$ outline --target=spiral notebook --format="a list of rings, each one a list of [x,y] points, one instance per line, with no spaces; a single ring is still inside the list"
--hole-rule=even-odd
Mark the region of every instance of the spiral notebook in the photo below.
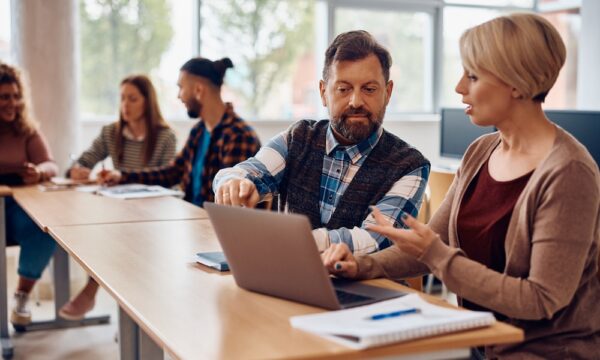
[[[296,328],[313,333],[355,349],[362,349],[379,346],[421,338],[493,325],[496,321],[492,313],[437,306],[427,302],[415,293],[402,297],[373,304],[350,309],[307,315],[295,316],[290,318],[291,325]]]

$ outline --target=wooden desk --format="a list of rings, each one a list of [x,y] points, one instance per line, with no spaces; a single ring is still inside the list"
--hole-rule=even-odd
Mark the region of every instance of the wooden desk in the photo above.
[[[4,198],[12,195],[12,192],[10,188],[6,186],[0,186],[0,343],[2,350],[2,354],[3,358],[10,358],[13,354],[13,346],[10,340],[8,325],[7,292],[6,255],[6,235],[5,212],[5,205]]]
[[[116,299],[125,318],[130,317],[143,331],[139,352],[135,356],[144,357],[144,345],[150,340],[176,358],[188,359],[295,358],[358,358],[406,354],[467,347],[487,344],[517,342],[523,340],[523,331],[506,324],[498,323],[489,328],[446,335],[357,352],[291,327],[289,323],[289,316],[323,311],[317,308],[246,291],[237,287],[232,276],[197,264],[192,260],[195,252],[218,250],[219,246],[208,220],[195,220],[60,227],[50,227],[50,232],[60,245],[72,256]],[[375,280],[371,283],[410,291],[406,288],[387,280]],[[162,358],[162,350],[158,353],[151,349],[149,358]],[[121,335],[125,335],[124,328],[132,324],[124,324]]]
[[[43,192],[39,190],[37,186],[14,187],[11,194],[23,209],[43,231],[48,232],[48,227],[59,225],[64,226],[113,223],[192,219],[207,219],[207,214],[203,209],[176,198],[170,197],[151,198],[131,200],[114,199],[76,191],[61,191]],[[106,316],[91,318],[86,318],[80,321],[69,321],[61,319],[57,314],[61,306],[69,300],[70,292],[68,255],[62,248],[57,247],[54,258],[55,320],[36,322],[24,327],[18,327],[23,331],[40,330],[107,323],[110,319]],[[8,319],[0,316],[0,329],[8,328]],[[0,278],[6,278],[6,265],[0,268]],[[0,311],[7,304],[3,301]],[[12,190],[3,186],[5,192]],[[6,283],[2,288],[6,293]],[[5,194],[10,196],[10,191]],[[1,313],[6,314],[6,309]]]
[[[60,191],[42,192],[35,186],[13,188],[13,196],[20,205],[42,229],[46,230],[49,226],[78,225],[147,221],[178,220],[191,219],[208,219],[206,210],[179,199],[170,197],[151,198],[130,200],[115,199],[76,191]]]

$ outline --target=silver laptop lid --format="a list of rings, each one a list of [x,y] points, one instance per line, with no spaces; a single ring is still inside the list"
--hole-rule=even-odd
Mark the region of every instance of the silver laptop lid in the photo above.
[[[329,309],[339,309],[340,307],[328,274],[322,263],[319,253],[311,232],[311,227],[307,218],[303,215],[281,214],[269,211],[219,205],[205,202],[204,207],[207,211],[237,284],[244,289],[296,301]]]

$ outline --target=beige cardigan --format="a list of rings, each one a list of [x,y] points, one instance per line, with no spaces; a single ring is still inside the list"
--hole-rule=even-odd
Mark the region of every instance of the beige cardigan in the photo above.
[[[403,278],[425,273],[430,271],[459,296],[508,316],[508,322],[525,330],[525,342],[517,344],[486,347],[486,357],[565,359],[577,358],[600,359],[600,281],[597,275],[600,240],[600,175],[597,165],[583,146],[564,130],[557,128],[557,136],[550,155],[537,167],[516,203],[508,228],[505,241],[506,263],[504,273],[499,273],[469,259],[459,248],[456,225],[459,207],[467,187],[500,140],[498,133],[483,136],[470,146],[445,199],[429,224],[440,235],[441,241],[434,241],[419,259],[412,258],[394,246],[380,252],[358,258],[360,278],[388,277]]]

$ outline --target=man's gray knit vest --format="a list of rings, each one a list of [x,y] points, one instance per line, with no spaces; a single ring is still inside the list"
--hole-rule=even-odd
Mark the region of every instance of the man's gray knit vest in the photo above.
[[[288,137],[288,152],[285,171],[280,187],[279,210],[292,212],[307,215],[313,228],[327,227],[329,230],[344,227],[350,229],[361,224],[369,212],[368,207],[377,203],[391,188],[395,182],[415,169],[429,164],[428,160],[418,151],[394,135],[384,130],[377,144],[368,156],[341,198],[328,224],[321,224],[320,205],[320,186],[325,150],[325,140],[329,121],[301,120],[291,127]]]

